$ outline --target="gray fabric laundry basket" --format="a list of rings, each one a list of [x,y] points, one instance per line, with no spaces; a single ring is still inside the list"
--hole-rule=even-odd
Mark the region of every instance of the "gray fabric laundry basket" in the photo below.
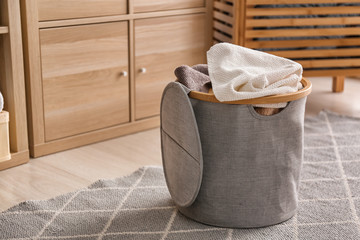
[[[166,180],[170,193],[180,212],[187,217],[203,223],[222,227],[243,228],[261,227],[280,223],[292,217],[296,213],[299,177],[303,156],[303,128],[306,97],[311,92],[311,84],[308,80],[302,79],[304,88],[296,93],[227,103],[220,103],[210,94],[192,92],[184,86],[176,82],[169,83],[163,93],[161,107],[161,138],[163,163]],[[290,101],[281,112],[271,116],[258,115],[251,104],[284,102],[284,99]]]

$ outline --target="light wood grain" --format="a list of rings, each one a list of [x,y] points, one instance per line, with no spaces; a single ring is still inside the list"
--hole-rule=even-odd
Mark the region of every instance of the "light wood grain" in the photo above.
[[[360,35],[360,28],[358,27],[350,27],[348,28],[334,28],[312,29],[301,29],[299,32],[299,29],[294,29],[266,30],[251,30],[247,31],[246,39],[247,38],[255,38],[278,37],[294,37],[317,36],[328,36],[351,35]]]
[[[15,167],[20,165],[25,164],[29,162],[29,156],[30,154],[28,150],[23,150],[25,151],[16,152],[12,152],[11,155],[11,159],[7,161],[0,162],[0,170],[2,171],[9,168]]]
[[[217,19],[214,19],[213,24],[214,29],[217,30],[218,30],[231,36],[233,36],[233,29],[235,29],[229,26],[228,25],[216,20]]]
[[[314,15],[337,14],[356,14],[360,13],[360,7],[358,6],[347,6],[345,7],[339,6],[335,7],[306,7],[286,8],[282,8],[284,7],[278,8],[248,8],[247,12],[247,16],[285,16],[306,15]],[[270,1],[269,4],[271,4]]]
[[[342,92],[344,91],[344,87],[345,77],[343,76],[335,76],[337,77],[333,77],[333,81],[332,90],[334,92],[338,92],[336,93]]]
[[[246,26],[249,27],[260,27],[281,26],[315,26],[338,25],[346,25],[359,24],[360,22],[360,17],[328,17],[326,18],[297,18],[275,19],[248,19],[246,22]]]
[[[230,37],[219,32],[215,31],[214,30],[213,38],[218,41],[221,42],[231,42],[229,43],[233,42],[233,41],[232,37]]]
[[[359,68],[349,68],[345,69],[329,69],[315,70],[309,69],[305,71],[304,70],[303,76],[306,77],[313,77],[330,76],[335,76],[340,75],[345,76],[349,75],[350,76],[354,76],[359,75]]]
[[[49,29],[40,31],[41,51],[42,60],[45,126],[46,141],[52,140],[115,125],[129,121],[129,93],[128,74],[124,77],[123,72],[128,73],[128,57],[127,22],[122,22]]]
[[[245,45],[250,48],[286,48],[309,47],[320,47],[333,46],[331,47],[338,46],[355,46],[359,43],[359,39],[353,38],[348,38],[344,37],[346,38],[334,39],[313,39],[307,40],[305,39],[300,41],[298,40],[283,40],[261,41],[246,40]]]
[[[127,0],[85,0],[87,1],[79,0],[37,0],[38,4],[39,20],[41,21],[58,20],[65,19],[80,18],[100,16],[106,16],[113,15],[126,14],[127,10]]]
[[[210,49],[213,44],[212,45],[213,26],[210,24],[208,23],[211,23],[213,19],[213,0],[205,0],[205,22],[208,24],[205,24],[205,49],[206,51]]]
[[[135,29],[135,22],[141,19],[165,21],[171,16],[200,16],[211,17],[211,6],[203,1],[167,1],[166,5],[155,7],[168,8],[160,11],[147,9],[143,12],[135,12],[135,1],[128,1],[128,14],[101,14],[109,10],[106,6],[101,10],[90,6],[100,2],[105,5],[112,2],[91,0],[86,2],[83,9],[75,13],[70,8],[73,2],[76,10],[80,1],[61,0],[50,5],[50,1],[44,0],[22,0],[25,38],[27,90],[29,109],[30,138],[31,142],[30,149],[33,157],[90,143],[156,126],[159,124],[155,117],[158,113],[153,112],[146,117],[146,121],[139,120],[136,115],[137,85],[138,74],[136,66],[138,59],[135,52],[135,41],[137,37]],[[183,36],[178,38],[186,43],[186,48],[192,44],[191,48],[184,50],[182,54],[177,54],[176,50],[168,54],[175,54],[173,68],[185,63],[194,64],[204,62],[205,50],[204,46],[210,46],[210,33],[211,26],[205,27],[205,17],[200,17],[201,23],[191,23],[187,21],[177,26],[177,22],[164,30],[185,28],[178,33],[186,35],[189,31],[202,37]],[[122,20],[129,27],[123,38],[128,40],[126,51],[120,53],[117,48],[119,44],[116,34],[117,27],[109,28],[105,27]],[[163,84],[174,80],[173,69],[169,71],[169,61],[164,59],[165,67],[154,67],[158,73],[152,75],[157,77],[170,76]],[[119,78],[115,73],[122,70],[117,63],[119,58],[128,59],[128,76]],[[162,38],[159,49],[167,45],[170,34],[159,32],[148,36],[162,35],[167,37]],[[148,54],[148,63],[153,64],[154,58],[160,51],[154,51]],[[126,81],[128,85],[122,84],[123,88],[110,87],[122,81]],[[38,13],[38,9],[45,9],[52,8],[46,13]],[[156,94],[160,99],[162,87],[156,90]],[[115,103],[125,101],[126,98],[127,103],[126,107]],[[118,116],[126,116],[126,122],[120,121]],[[153,0],[144,4],[157,5]],[[59,5],[59,13],[50,14],[56,11]],[[144,47],[149,42],[147,38],[144,42]],[[108,81],[102,81],[101,76],[105,77]],[[64,13],[64,9],[68,9],[70,13]],[[198,50],[199,45],[203,45],[202,50]],[[101,49],[102,44],[106,44],[105,48]],[[83,49],[90,49],[84,54]],[[168,24],[163,21],[164,27]],[[94,96],[94,101],[90,96]],[[161,26],[158,30],[162,31]]]
[[[259,5],[278,4],[289,4],[289,3],[293,4],[297,4],[302,3],[302,4],[311,3],[330,3],[334,2],[339,3],[356,3],[359,1],[357,0],[338,0],[334,1],[330,0],[316,0],[316,2],[313,0],[291,0],[291,2],[290,2],[287,0],[271,0],[271,4],[269,1],[270,0],[246,0],[246,4],[249,5]]]
[[[24,69],[23,62],[22,42],[20,12],[20,5],[19,1],[5,0],[0,2],[0,24],[8,27],[9,31],[7,34],[1,35],[0,40],[0,90],[4,96],[5,108],[9,113],[10,117],[9,127],[10,145],[10,151],[14,154],[28,151],[28,141],[26,116],[25,95]],[[10,160],[0,166],[0,170],[11,165],[15,165],[29,161],[29,156],[21,155],[21,158],[17,160]]]
[[[100,23],[119,21],[139,19],[170,16],[191,14],[198,13],[206,13],[207,9],[203,7],[199,8],[180,9],[164,11],[152,12],[137,13],[133,13],[122,15],[105,16],[99,17],[92,17],[75,19],[59,20],[40,22],[38,24],[40,28],[46,28],[66,26],[81,25],[85,24]],[[206,1],[212,1],[208,0]]]
[[[45,140],[44,121],[43,112],[43,101],[42,80],[39,33],[38,24],[37,0],[21,0],[21,8],[24,45],[24,61],[25,73],[26,93],[27,115],[29,130],[29,145],[34,147],[34,144],[43,143]]]
[[[134,13],[143,12],[162,11],[167,10],[180,9],[189,8],[204,7],[205,5],[205,0],[158,0],[154,1],[144,0],[133,0],[133,2]]]
[[[321,58],[340,57],[351,57],[360,56],[360,48],[353,48],[343,49],[336,48],[338,49],[329,49],[303,50],[301,51],[297,50],[293,50],[285,51],[287,50],[271,51],[267,51],[268,53],[276,55],[287,58],[316,58],[323,57]]]
[[[0,34],[4,34],[8,33],[8,27],[6,26],[0,26]]]
[[[234,21],[233,17],[228,15],[221,12],[215,11],[213,15],[214,19],[219,20],[228,24],[232,25],[234,22]]]
[[[174,71],[177,66],[184,65],[193,65],[205,62],[205,35],[204,31],[205,21],[205,14],[194,14],[190,15],[169,17],[138,20],[135,21],[135,76],[136,92],[135,113],[136,119],[140,119],[160,114],[160,101],[162,92],[167,83],[174,80]],[[141,68],[147,69],[146,73],[139,72]]]
[[[299,63],[305,68],[322,68],[329,67],[327,68],[342,67],[360,67],[360,58],[352,58],[350,59],[332,59],[308,60],[302,60],[296,61]]]
[[[245,25],[246,11],[245,2],[247,1],[235,1],[233,4],[232,14],[235,19],[235,22],[233,26],[233,43],[238,43],[236,44],[244,45],[245,37]]]
[[[83,133],[68,137],[46,142],[47,143],[35,145],[31,150],[33,153],[33,157],[38,157],[57,152],[97,142],[133,133],[157,127],[160,125],[160,120],[158,116],[154,117],[141,120],[130,123],[126,123],[89,132]]]

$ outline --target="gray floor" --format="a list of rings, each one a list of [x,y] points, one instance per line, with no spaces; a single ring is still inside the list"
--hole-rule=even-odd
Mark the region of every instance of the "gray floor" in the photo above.
[[[29,163],[24,165],[9,169],[0,171],[0,211],[25,200],[36,199],[46,199],[52,197],[87,186],[98,179],[110,179],[129,174],[144,165],[161,165],[160,141],[159,128],[146,131],[126,136],[58,153],[35,159],[31,159]],[[360,79],[346,79],[345,84],[345,91],[342,93],[331,93],[331,78],[309,78],[313,83],[313,92],[308,98],[306,109],[306,116],[314,115],[324,109],[352,116],[360,117]]]

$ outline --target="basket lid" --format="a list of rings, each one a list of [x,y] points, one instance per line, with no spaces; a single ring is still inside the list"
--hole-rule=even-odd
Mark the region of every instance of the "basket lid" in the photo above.
[[[202,179],[203,160],[201,144],[196,119],[191,103],[185,90],[180,83],[172,82],[168,84],[163,93],[161,105],[161,139],[163,164],[166,181],[170,193],[175,203],[181,207],[186,207],[191,205],[195,200],[199,191]]]
[[[213,92],[205,93],[196,91],[192,91],[189,93],[189,97],[200,100],[204,101],[217,103],[234,104],[273,104],[293,101],[304,97],[310,94],[312,89],[312,85],[310,81],[306,78],[302,78],[301,82],[303,86],[303,88],[297,92],[284,94],[274,95],[250,99],[246,99],[234,101],[227,101],[221,102],[217,99],[216,98]]]

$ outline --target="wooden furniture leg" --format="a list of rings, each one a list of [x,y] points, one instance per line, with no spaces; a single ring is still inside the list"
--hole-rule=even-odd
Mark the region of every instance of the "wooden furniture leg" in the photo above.
[[[334,76],[333,79],[332,91],[335,92],[343,92],[344,90],[344,84],[345,76]]]

